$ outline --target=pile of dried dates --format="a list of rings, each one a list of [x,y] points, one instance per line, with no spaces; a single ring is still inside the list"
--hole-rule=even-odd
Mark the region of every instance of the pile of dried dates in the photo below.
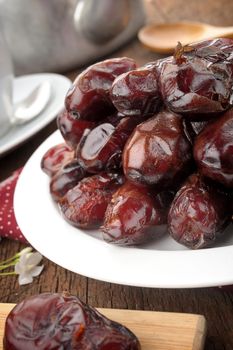
[[[167,224],[167,231],[177,242],[194,249],[212,245],[223,233],[232,216],[233,162],[233,40],[229,39],[210,40],[187,46],[178,45],[173,56],[149,63],[138,69],[133,59],[127,58],[110,59],[90,66],[77,77],[65,100],[65,109],[57,118],[58,127],[66,143],[55,146],[46,152],[41,163],[42,168],[50,177],[50,193],[57,203],[65,219],[73,225],[82,228],[101,228],[104,241],[122,245],[136,245],[155,239],[161,231],[161,225]]]
[[[68,295],[67,293],[60,294],[54,293],[43,293],[26,299],[14,307],[7,317],[5,328],[3,344],[5,350],[57,350],[61,349],[65,350],[85,350],[89,349],[102,350],[141,350],[140,344],[137,338],[129,329],[118,323],[110,320],[100,313],[95,309],[84,303],[77,297]]]

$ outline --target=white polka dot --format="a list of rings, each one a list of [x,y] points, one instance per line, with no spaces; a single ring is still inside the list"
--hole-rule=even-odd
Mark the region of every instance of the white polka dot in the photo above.
[[[19,226],[16,226],[16,229],[19,230]]]
[[[11,214],[8,214],[7,217],[10,218],[11,216]]]
[[[11,225],[11,222],[9,221],[8,220],[7,225]]]
[[[8,231],[10,232],[8,233],[13,234],[13,231],[11,230]]]
[[[5,203],[9,203],[9,200],[7,199],[6,198]]]
[[[0,211],[0,215],[4,214],[2,213],[4,212]]]
[[[6,197],[9,197],[10,195],[11,194],[7,192],[6,195]]]
[[[2,218],[2,217],[0,217],[0,221],[4,220]]]
[[[0,226],[0,229],[3,229],[3,226]]]
[[[10,190],[10,186],[9,185],[5,188],[8,190]]]

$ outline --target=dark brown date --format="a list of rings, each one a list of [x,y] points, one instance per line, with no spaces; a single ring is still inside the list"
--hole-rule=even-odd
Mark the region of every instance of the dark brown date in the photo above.
[[[84,120],[79,120],[75,118],[75,115],[64,110],[64,111],[59,114],[57,118],[57,125],[64,139],[69,146],[75,150],[81,139],[81,138],[86,130],[87,131],[95,127],[95,123],[93,122],[88,121]]]
[[[82,302],[79,298],[67,294],[45,293],[27,298],[14,307],[8,316],[6,321],[4,339],[4,350],[53,350],[57,349],[76,350],[85,350],[89,349],[102,350],[140,350],[140,345],[138,340],[132,332],[121,324],[110,320],[93,308]]]
[[[113,122],[106,121],[105,123],[101,124],[89,132],[84,135],[77,150],[76,156],[81,165],[89,172],[93,173],[97,173],[104,170],[118,170],[122,165],[122,152],[125,144],[128,138],[137,124],[141,121],[140,117],[129,118],[131,117],[126,117]]]
[[[70,161],[74,158],[74,153],[72,149],[70,149],[70,147],[64,143],[57,145],[50,148],[44,155],[41,161],[41,168],[47,175],[52,176],[64,165]]]
[[[107,206],[111,199],[112,195],[124,181],[123,175],[113,174],[101,173],[101,174],[92,176],[85,178],[78,183],[78,185],[69,190],[59,203],[62,212],[66,220],[75,226],[89,229],[98,227],[102,224]]]
[[[124,57],[122,58],[118,58],[106,60],[92,65],[79,75],[74,82],[73,87],[69,90],[65,100],[66,109],[76,114],[77,119],[83,119],[95,121],[102,120],[107,116],[113,113],[115,109],[109,97],[109,90],[111,87],[114,80],[118,75],[136,68],[136,64],[134,60],[129,58]]]
[[[197,120],[203,120],[207,117],[214,116],[218,113],[226,110],[232,102],[233,68],[233,59],[232,55],[233,45],[233,40],[229,39],[216,39],[200,42],[201,43],[183,47],[180,45],[178,46],[173,59],[166,60],[161,64],[160,83],[161,91],[164,102],[169,109],[177,113],[184,113],[187,118],[195,115]]]
[[[165,111],[159,113],[152,118],[138,125],[135,129],[125,146],[123,154],[123,164],[124,172],[127,178],[135,182],[151,185],[156,184],[157,186],[170,187],[172,184],[180,182],[188,171],[189,173],[192,157],[192,148],[190,143],[184,133],[181,117],[171,112]]]
[[[168,216],[168,230],[171,236],[179,243],[193,249],[203,248],[204,247],[213,245],[222,232],[229,220],[228,210],[228,204],[229,198],[224,193],[217,190],[216,186],[212,186],[204,182],[200,175],[194,174],[188,178],[188,179],[177,193],[172,203]]]
[[[146,116],[153,115],[157,111],[159,106],[161,103],[161,98],[159,89],[158,84],[158,74],[156,70],[153,66],[151,67],[147,66],[149,67],[145,67],[125,73],[116,78],[114,82],[110,91],[110,96],[113,103],[117,110],[125,115],[130,116],[140,115],[141,116]]]
[[[205,127],[204,129],[196,139],[194,146],[194,156],[201,173],[206,176],[230,188],[233,188],[233,109],[231,109],[215,121]]]
[[[70,189],[76,186],[79,182],[81,180],[87,175],[86,172],[76,159],[75,159],[70,162],[65,164],[51,179],[50,184],[50,192],[54,200],[57,201],[61,200],[63,197],[68,191]]]
[[[156,196],[152,198],[147,187],[136,185],[128,181],[124,185],[119,188],[114,194],[105,214],[105,219],[102,228],[103,234],[103,238],[106,242],[122,245],[133,245],[145,243],[160,234],[159,230],[159,226],[166,223],[166,209],[161,206],[162,200]]]

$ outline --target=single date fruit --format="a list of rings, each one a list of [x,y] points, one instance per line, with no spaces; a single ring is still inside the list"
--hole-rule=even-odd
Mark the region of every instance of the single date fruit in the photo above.
[[[194,157],[201,173],[206,176],[220,183],[229,188],[233,188],[233,108],[226,112],[226,113],[210,124],[206,126],[196,139],[194,146]]]
[[[44,155],[41,161],[41,168],[47,175],[52,176],[64,165],[70,161],[74,158],[74,153],[72,149],[70,149],[70,147],[64,143],[57,145],[50,148]]]
[[[65,164],[51,179],[50,182],[50,192],[54,200],[57,201],[61,200],[63,197],[68,191],[70,189],[76,186],[79,182],[81,180],[87,175],[86,172],[76,159],[75,159],[70,162]]]
[[[192,174],[177,193],[172,203],[168,216],[168,230],[171,236],[179,243],[193,249],[201,248],[212,245],[216,242],[217,238],[221,235],[229,220],[228,205],[229,197],[224,193],[217,190],[216,186],[205,183],[199,174]]]
[[[75,150],[85,132],[95,127],[95,123],[90,121],[76,119],[74,115],[65,110],[59,114],[57,118],[57,125],[63,137],[66,142],[71,148]]]
[[[158,75],[157,71],[154,66],[143,67],[136,70],[132,70],[117,77],[113,83],[112,87],[110,91],[110,96],[113,103],[117,110],[125,115],[130,116],[140,115],[141,116],[146,116],[153,115],[157,111],[159,106],[161,103],[161,99],[160,92],[158,84]]]
[[[102,120],[107,116],[113,113],[115,109],[109,97],[109,91],[115,78],[119,75],[136,68],[136,64],[134,60],[129,58],[124,57],[122,58],[109,59],[92,65],[79,75],[74,82],[73,87],[68,92],[65,101],[66,109],[70,112],[72,112],[76,115],[77,119],[83,119],[95,121]]]
[[[190,169],[192,158],[192,147],[185,134],[183,129],[182,120],[180,116],[168,111],[162,111],[150,119],[142,123],[137,126],[124,147],[123,158],[123,166],[125,175],[128,179],[138,183],[168,187],[178,183]]]
[[[7,317],[5,328],[4,341],[4,350],[53,350],[57,349],[78,350],[85,350],[89,349],[102,350],[140,350],[140,345],[138,340],[134,334],[124,326],[107,318],[95,309],[82,302],[78,297],[71,296],[67,293],[60,294],[54,293],[44,293],[26,299],[14,307]]]
[[[103,238],[106,242],[122,245],[133,245],[145,243],[160,234],[161,225],[166,223],[166,209],[160,205],[162,202],[158,195],[152,197],[148,188],[144,186],[139,186],[128,181],[118,189],[113,195],[110,203],[107,208],[104,223],[102,227],[103,234]]]
[[[111,170],[109,171],[118,170],[122,165],[122,152],[125,144],[128,138],[137,124],[141,121],[140,117],[129,118],[131,117],[125,117],[117,120],[113,120],[113,122],[107,121],[99,125],[95,128],[85,134],[82,139],[76,153],[76,156],[81,165],[89,172],[93,173],[97,173],[104,170]]]
[[[113,193],[123,184],[124,180],[123,176],[119,174],[102,173],[100,174],[91,176],[80,181],[78,185],[69,190],[59,203],[62,212],[66,220],[75,226],[90,229],[99,227],[103,220],[107,206],[111,199]]]
[[[233,48],[233,39],[221,39],[209,40],[183,47],[179,44],[172,60],[166,60],[161,64],[160,83],[160,87],[164,102],[169,109],[177,113],[183,113],[188,118],[192,117],[197,120],[203,120],[226,110],[232,103],[233,95],[232,85],[233,87],[233,58],[232,54]]]

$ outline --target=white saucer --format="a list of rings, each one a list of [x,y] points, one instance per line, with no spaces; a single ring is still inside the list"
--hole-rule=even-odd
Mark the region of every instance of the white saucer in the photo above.
[[[64,76],[58,74],[46,73],[41,74],[35,74],[18,77],[14,79],[14,91],[13,102],[15,103],[21,100],[27,96],[33,88],[37,86],[41,81],[46,80],[51,81],[52,91],[52,97],[44,111],[34,119],[25,124],[12,127],[5,135],[0,138],[0,157],[4,155],[4,154],[20,145],[23,142],[40,130],[49,123],[56,118],[57,114],[63,109],[64,105],[64,99],[66,94],[68,90],[71,85],[71,81]]]

